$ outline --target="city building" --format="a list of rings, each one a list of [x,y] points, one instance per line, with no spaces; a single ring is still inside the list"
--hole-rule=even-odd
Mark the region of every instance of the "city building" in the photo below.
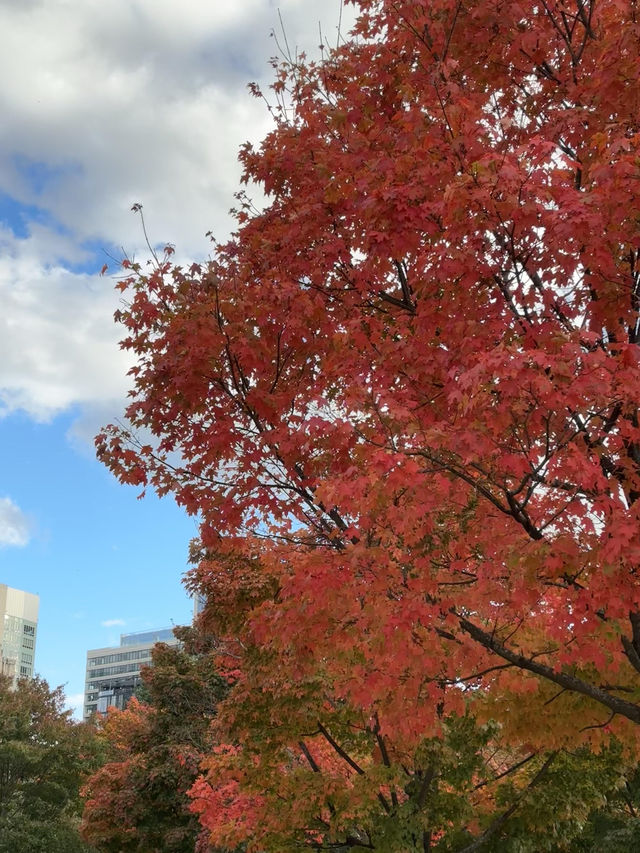
[[[34,665],[37,631],[39,600],[37,595],[12,588],[4,584],[0,584],[0,670],[3,674],[11,676],[15,685],[18,679],[23,677],[32,678],[34,674]]]
[[[196,592],[193,596],[193,622],[196,622],[197,618],[204,609],[206,605],[206,600],[205,596],[201,594]]]
[[[120,636],[120,646],[88,650],[87,655],[84,706],[84,720],[96,712],[104,713],[110,707],[124,708],[141,682],[140,673],[141,667],[150,663],[152,647],[159,642],[174,645],[178,643],[171,628],[124,634]]]

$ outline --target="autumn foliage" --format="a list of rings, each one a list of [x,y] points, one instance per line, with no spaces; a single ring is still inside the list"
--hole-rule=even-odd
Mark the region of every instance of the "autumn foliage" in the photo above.
[[[441,762],[429,760],[427,744],[444,744],[449,728],[472,713],[480,729],[491,720],[510,759],[535,754],[519,792],[551,773],[550,756],[618,739],[633,756],[640,729],[640,421],[640,78],[640,13],[634,0],[362,2],[352,35],[318,62],[291,56],[278,66],[273,92],[276,125],[258,150],[246,145],[241,154],[247,184],[258,184],[267,196],[260,211],[240,193],[236,235],[205,264],[179,268],[168,253],[147,267],[132,264],[122,287],[129,304],[117,315],[125,330],[124,346],[137,355],[127,429],[108,426],[98,439],[98,453],[122,481],[168,493],[200,520],[200,554],[191,583],[209,594],[211,624],[226,641],[222,664],[238,679],[220,722],[220,745],[193,794],[204,823],[225,843],[250,842],[258,849],[286,849],[283,833],[299,829],[309,846],[375,844],[363,827],[402,814],[406,834],[378,844],[381,850],[447,849],[446,826],[461,826],[468,839],[506,831],[495,801],[476,817],[454,817],[428,799],[452,786]]]

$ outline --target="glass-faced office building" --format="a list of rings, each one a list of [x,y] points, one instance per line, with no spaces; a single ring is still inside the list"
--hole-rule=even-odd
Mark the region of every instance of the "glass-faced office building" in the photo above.
[[[156,643],[161,642],[171,645],[178,644],[171,628],[124,634],[120,636],[120,646],[89,650],[87,654],[84,706],[84,720],[96,712],[105,713],[108,707],[124,708],[141,682],[140,669],[151,662],[151,650]]]
[[[14,685],[19,678],[32,678],[34,674],[34,667],[39,605],[39,599],[37,595],[12,588],[4,584],[0,584],[0,671],[12,678]]]

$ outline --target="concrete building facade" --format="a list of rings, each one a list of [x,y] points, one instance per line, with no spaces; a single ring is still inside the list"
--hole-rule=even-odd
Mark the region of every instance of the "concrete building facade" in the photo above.
[[[0,584],[0,671],[12,678],[15,685],[19,678],[33,678],[34,670],[39,604],[39,599],[37,595],[12,588],[4,584]]]
[[[151,650],[156,643],[161,642],[174,645],[178,643],[171,628],[124,634],[120,636],[120,646],[89,650],[87,654],[83,718],[87,719],[95,712],[105,713],[108,707],[124,708],[141,682],[140,668],[151,663]]]

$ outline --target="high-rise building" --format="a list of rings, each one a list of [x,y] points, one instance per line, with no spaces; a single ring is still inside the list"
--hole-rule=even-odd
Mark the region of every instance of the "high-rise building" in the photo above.
[[[140,669],[151,662],[151,650],[156,643],[163,642],[175,646],[178,642],[171,628],[153,630],[120,635],[120,646],[88,650],[87,655],[84,706],[84,718],[86,719],[96,712],[104,713],[110,707],[124,708],[141,682]]]
[[[34,673],[34,662],[36,645],[39,599],[37,595],[12,588],[4,584],[0,584],[0,671],[4,674],[11,676],[15,684],[20,677],[32,678]]]

